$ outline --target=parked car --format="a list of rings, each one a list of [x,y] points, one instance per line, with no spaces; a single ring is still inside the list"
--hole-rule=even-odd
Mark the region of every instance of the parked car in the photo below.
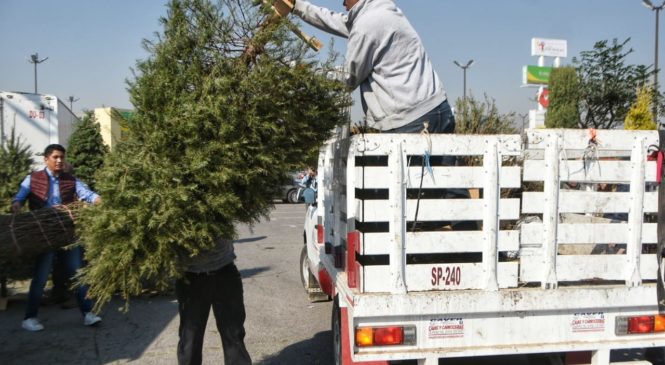
[[[284,203],[300,203],[299,199],[298,192],[302,187],[301,183],[307,171],[291,171],[285,178],[285,180],[282,186],[281,193],[279,197]]]

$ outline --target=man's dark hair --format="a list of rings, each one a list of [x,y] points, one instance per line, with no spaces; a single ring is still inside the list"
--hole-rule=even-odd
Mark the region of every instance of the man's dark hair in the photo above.
[[[62,152],[64,155],[66,152],[66,150],[62,145],[58,144],[49,144],[45,149],[43,155],[45,157],[49,157],[55,150]]]

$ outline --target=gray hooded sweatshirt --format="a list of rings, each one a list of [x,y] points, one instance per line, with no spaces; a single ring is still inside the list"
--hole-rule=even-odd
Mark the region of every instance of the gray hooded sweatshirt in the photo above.
[[[346,62],[348,74],[346,80],[348,87],[354,89],[360,87],[361,98],[368,126],[382,130],[389,130],[403,126],[419,118],[446,100],[446,94],[418,35],[401,11],[392,0],[361,0],[346,14],[333,12],[327,9],[313,5],[304,0],[297,0],[293,12],[306,22],[324,31],[348,39]]]

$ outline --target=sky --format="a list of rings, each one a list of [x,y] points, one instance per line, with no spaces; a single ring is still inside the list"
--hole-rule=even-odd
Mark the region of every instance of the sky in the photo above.
[[[531,38],[562,39],[568,41],[568,58],[561,60],[565,66],[583,51],[592,50],[596,41],[630,38],[629,46],[635,51],[627,58],[628,64],[654,64],[655,32],[655,12],[644,7],[641,0],[493,0],[395,0],[420,36],[452,102],[463,96],[463,71],[452,62],[464,64],[471,59],[475,62],[467,71],[467,93],[481,99],[485,95],[494,100],[501,113],[525,114],[537,107],[534,99],[537,89],[522,87],[522,66],[537,64],[537,58],[531,55]],[[83,110],[104,107],[131,108],[125,80],[133,78],[131,70],[139,59],[146,59],[148,55],[142,46],[142,39],[153,39],[160,30],[159,17],[166,15],[166,0],[0,0],[0,91],[34,92],[34,66],[29,62],[31,54],[38,53],[40,59],[49,58],[37,67],[38,93],[57,95],[69,106],[69,97],[74,96],[73,111],[78,114]],[[343,12],[342,0],[309,0],[314,4]],[[329,46],[333,37],[304,24],[303,31],[315,36]],[[335,38],[335,49],[343,55],[346,48],[345,39]],[[359,121],[363,116],[357,104],[352,110],[352,118]],[[660,45],[659,61],[665,64],[665,45]],[[660,5],[663,0],[656,0],[653,4]]]

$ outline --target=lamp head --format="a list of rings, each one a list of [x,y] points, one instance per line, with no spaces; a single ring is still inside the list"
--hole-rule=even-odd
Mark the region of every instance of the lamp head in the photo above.
[[[466,66],[467,68],[473,65],[475,61],[473,59],[469,61]]]
[[[649,0],[643,0],[642,2],[644,6],[650,9],[651,10],[655,9],[654,8],[654,7],[651,1]]]

